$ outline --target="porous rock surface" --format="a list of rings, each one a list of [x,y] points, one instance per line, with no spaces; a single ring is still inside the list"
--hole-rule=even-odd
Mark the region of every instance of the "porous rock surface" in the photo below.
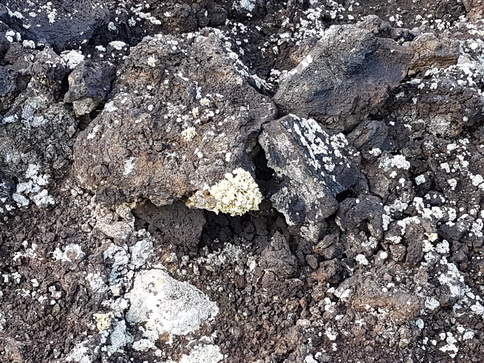
[[[74,150],[75,156],[74,170],[81,185],[98,192],[113,205],[138,198],[146,198],[158,205],[170,204],[175,200],[189,197],[214,185],[228,173],[240,167],[251,169],[249,155],[254,146],[262,124],[274,119],[276,110],[271,100],[259,94],[248,82],[249,75],[234,53],[225,47],[217,32],[213,31],[205,35],[192,33],[184,38],[168,36],[158,36],[146,39],[132,49],[113,87],[109,102],[101,114],[78,136]],[[203,199],[194,203],[194,207],[204,207]]]
[[[266,0],[142,0],[24,1],[0,0],[0,362],[286,362],[481,362],[483,357],[484,189],[484,38],[481,0],[393,0],[383,1],[324,0],[279,2]]]

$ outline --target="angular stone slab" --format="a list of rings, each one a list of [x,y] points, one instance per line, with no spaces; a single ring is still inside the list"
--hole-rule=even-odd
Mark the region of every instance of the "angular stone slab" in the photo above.
[[[324,219],[333,214],[338,209],[337,195],[355,184],[360,175],[359,168],[359,154],[348,142],[343,134],[331,134],[318,124],[315,120],[300,118],[293,115],[289,115],[263,126],[264,130],[258,140],[265,152],[268,162],[268,166],[274,170],[277,177],[281,179],[278,189],[271,198],[274,207],[284,215],[288,224],[293,225],[315,225],[319,223],[324,223]]]
[[[413,54],[412,50],[401,46],[391,39],[379,38],[369,31],[351,25],[331,26],[298,66],[289,72],[282,82],[274,98],[275,102],[283,112],[296,114],[301,117],[311,117],[322,123],[327,128],[338,131],[346,131],[352,129],[372,111],[383,103],[387,97],[389,89],[395,88],[405,76]]]

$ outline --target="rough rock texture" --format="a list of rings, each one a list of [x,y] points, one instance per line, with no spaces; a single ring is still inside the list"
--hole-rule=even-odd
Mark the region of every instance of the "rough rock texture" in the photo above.
[[[219,312],[216,304],[206,299],[205,295],[191,285],[182,283],[174,279],[162,270],[153,269],[144,271],[136,276],[132,290],[125,296],[132,303],[126,314],[126,320],[131,324],[145,325],[139,329],[143,332],[143,337],[153,345],[158,338],[162,334],[184,335],[189,332],[197,330],[203,321],[213,317]],[[143,344],[146,340],[141,340],[139,345]]]
[[[0,90],[0,103],[1,107],[0,111],[4,111],[8,109],[12,104],[15,98],[17,89],[16,78],[17,80],[17,73],[12,69],[5,67],[0,67],[0,79],[1,83]]]
[[[415,38],[413,41],[405,44],[414,50],[414,55],[407,73],[412,74],[420,72],[424,72],[434,67],[445,68],[457,63],[460,52],[458,41],[450,39],[440,39],[433,33],[425,33]]]
[[[290,115],[265,125],[259,141],[265,152],[268,166],[273,169],[280,181],[271,197],[274,208],[284,214],[289,225],[305,225],[311,229],[324,227],[324,220],[335,212],[338,207],[336,195],[343,192],[356,183],[359,176],[358,166],[359,160],[359,155],[348,143],[344,135],[340,134],[332,135],[325,130],[315,121],[311,119],[304,119]],[[318,240],[320,232],[316,232],[315,236],[307,237]]]
[[[357,310],[377,310],[379,314],[388,314],[390,319],[401,322],[405,322],[410,321],[416,318],[424,307],[425,297],[421,294],[417,294],[416,287],[413,281],[410,281],[405,284],[400,284],[401,279],[405,277],[407,271],[401,271],[398,266],[390,263],[385,266],[376,268],[364,273],[358,272],[339,286],[335,293],[343,299],[348,301]],[[415,274],[417,278],[421,276]],[[410,276],[414,275],[413,271]]]
[[[463,0],[463,3],[467,12],[468,12],[468,16],[469,20],[474,21],[478,20],[483,18],[484,14],[484,5],[481,0]]]
[[[140,362],[195,363],[238,362],[481,362],[484,355],[484,210],[484,94],[484,27],[481,0],[368,0],[269,1],[265,0],[22,1],[2,0],[0,6],[0,362]],[[307,56],[322,46],[332,44],[330,65],[337,71],[318,84],[350,86],[341,98],[333,97],[332,104],[346,115],[330,126],[287,114],[284,107],[275,108],[272,96],[291,95],[295,107],[306,104],[305,94],[288,88],[283,84],[304,74],[310,86],[320,76],[303,72],[320,69],[324,62],[307,64]],[[383,60],[393,69],[409,69],[404,78],[389,82]],[[336,30],[356,37],[335,44],[326,36]],[[337,119],[329,113],[318,116],[323,123]],[[378,48],[372,53],[363,53],[367,46]],[[299,75],[290,71],[307,66]],[[134,159],[143,154],[145,165]],[[354,110],[345,103],[354,100]]]
[[[78,45],[90,38],[96,29],[109,19],[109,12],[107,7],[102,1],[94,0],[61,2],[61,1],[51,1],[43,0],[36,2],[27,2],[15,0],[6,0],[2,6],[0,19],[12,28],[20,33],[22,37],[47,44],[56,49],[63,49]]]
[[[106,105],[103,111],[78,138],[75,149],[75,170],[81,185],[96,191],[101,198],[112,204],[146,198],[158,205],[170,204],[175,200],[189,197],[197,192],[204,191],[224,178],[224,174],[240,167],[251,170],[249,155],[255,144],[261,125],[275,117],[275,109],[270,99],[259,94],[248,83],[249,77],[244,68],[218,38],[218,33],[213,31],[204,35],[194,34],[185,38],[162,36],[147,39],[132,49],[113,88],[111,99]],[[202,198],[192,203],[194,207],[205,207]]]
[[[294,113],[300,117],[313,117],[332,130],[341,131],[352,129],[373,110],[382,105],[388,95],[389,90],[396,87],[406,74],[412,52],[400,46],[392,40],[377,37],[369,31],[351,26],[333,26],[324,33],[309,53],[298,66],[289,72],[282,81],[274,99],[281,111]]]
[[[78,117],[89,113],[95,109],[100,103],[104,101],[111,88],[111,82],[114,77],[114,70],[111,64],[104,62],[98,62],[82,61],[69,75],[69,89],[64,98],[64,102],[73,104],[74,111]]]
[[[188,208],[182,203],[178,202],[167,206],[157,207],[149,201],[134,210],[134,215],[141,220],[145,221],[148,225],[147,230],[153,235],[157,237],[160,242],[184,246],[186,246],[191,249],[196,249],[200,240],[203,228],[205,226],[206,220],[204,213],[200,210],[193,210]]]

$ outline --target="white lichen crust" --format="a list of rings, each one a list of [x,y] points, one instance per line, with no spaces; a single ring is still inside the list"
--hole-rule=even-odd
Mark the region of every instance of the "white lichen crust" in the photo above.
[[[262,195],[257,184],[251,174],[247,171],[241,168],[237,168],[230,173],[226,173],[223,179],[208,189],[208,193],[196,193],[187,201],[187,206],[192,207],[206,209],[214,212],[218,214],[220,212],[228,214],[232,216],[240,216],[251,210],[258,210],[262,199]]]
[[[216,202],[215,211],[229,214],[232,216],[240,216],[251,210],[258,210],[262,199],[262,195],[257,184],[249,172],[241,168],[237,168],[231,173],[226,173],[225,178],[215,185],[210,188],[209,192]]]
[[[196,137],[197,133],[196,128],[194,127],[188,127],[181,132],[181,135],[186,142],[190,142],[191,141]]]

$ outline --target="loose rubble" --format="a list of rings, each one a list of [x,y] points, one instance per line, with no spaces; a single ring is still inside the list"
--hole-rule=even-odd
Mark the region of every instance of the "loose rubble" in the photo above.
[[[481,361],[483,356],[484,312],[484,161],[484,6],[480,0],[413,0],[378,2],[327,0],[277,2],[261,0],[187,1],[27,1],[5,0],[0,3],[0,361],[11,362],[337,362]]]

